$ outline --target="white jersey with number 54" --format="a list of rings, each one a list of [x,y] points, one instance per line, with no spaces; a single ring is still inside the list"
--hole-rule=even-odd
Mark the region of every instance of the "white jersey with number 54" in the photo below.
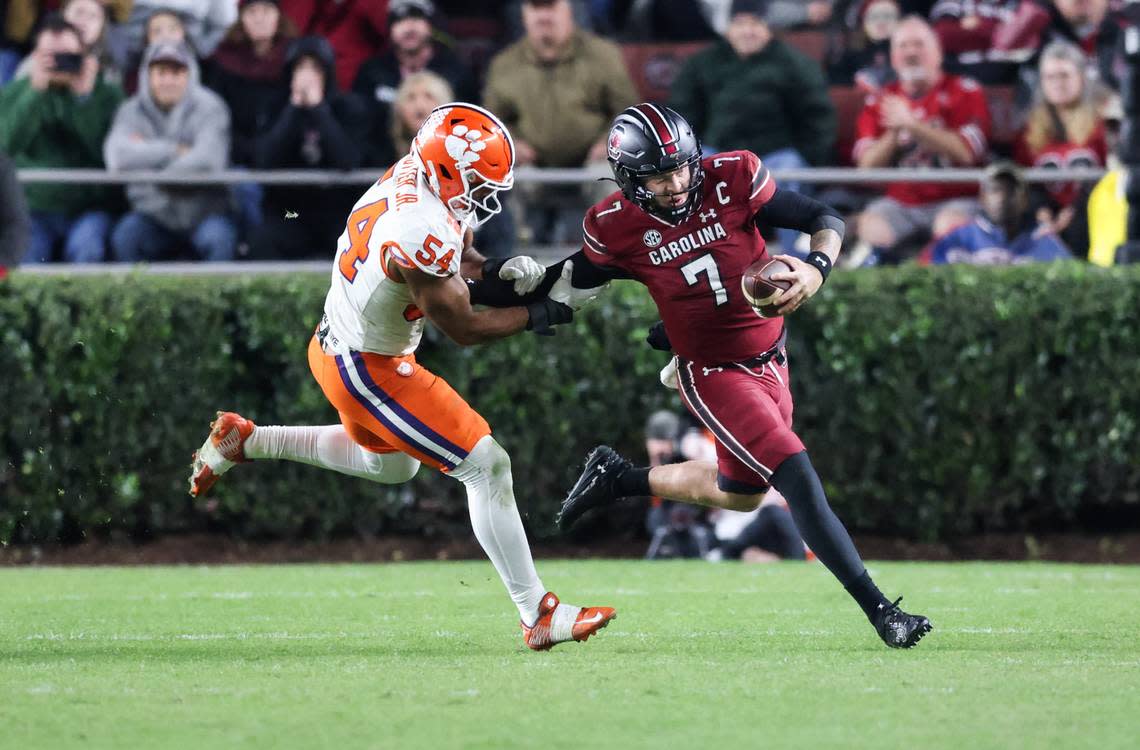
[[[406,283],[389,275],[389,260],[402,267],[415,269],[444,278],[458,273],[465,228],[430,189],[419,161],[409,154],[392,167],[381,180],[370,187],[355,205],[337,244],[337,253],[324,310],[329,332],[325,342],[335,350],[351,350],[397,356],[413,353],[421,339],[424,322],[422,313],[416,306]]]

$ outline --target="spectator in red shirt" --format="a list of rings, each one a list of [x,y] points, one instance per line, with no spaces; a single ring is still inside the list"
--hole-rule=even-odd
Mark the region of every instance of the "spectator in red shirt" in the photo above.
[[[969,167],[980,163],[986,155],[990,120],[984,93],[974,81],[942,73],[942,56],[937,37],[928,23],[917,17],[908,17],[901,22],[891,40],[891,63],[899,79],[869,99],[857,122],[853,159],[859,168],[901,167],[910,168]],[[936,236],[970,217],[976,208],[976,185],[894,182],[888,187],[885,197],[873,201],[858,218],[858,237],[866,244],[861,255],[874,250],[882,259],[896,255],[900,245],[926,242],[932,230]]]
[[[1085,56],[1081,49],[1068,42],[1058,40],[1049,44],[1042,53],[1039,68],[1040,85],[1035,104],[1028,114],[1026,126],[1016,143],[1015,158],[1021,164],[1031,167],[1074,168],[1092,168],[1105,166],[1108,151],[1105,129],[1094,95],[1094,84],[1088,78]],[[1074,205],[1080,193],[1080,185],[1072,182],[1048,183],[1034,192],[1031,202],[1039,222],[1050,227],[1078,248],[1082,246],[1079,238],[1066,236],[1074,214],[1080,207]]]
[[[328,40],[336,53],[336,76],[339,88],[343,91],[350,90],[360,68],[364,61],[378,53],[385,44],[387,37],[388,0],[280,0],[281,9],[297,26],[302,34],[320,36]]]

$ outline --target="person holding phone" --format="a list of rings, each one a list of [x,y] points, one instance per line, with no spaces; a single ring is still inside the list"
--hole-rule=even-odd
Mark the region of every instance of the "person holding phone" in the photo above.
[[[0,89],[0,151],[7,152],[18,168],[103,168],[102,145],[123,95],[120,88],[101,79],[97,59],[83,44],[80,32],[57,13],[46,17],[37,33],[28,75]],[[105,260],[108,234],[118,191],[106,186],[39,183],[26,186],[27,203],[31,214],[31,232],[24,261],[30,263],[60,260],[71,262],[100,262]]]

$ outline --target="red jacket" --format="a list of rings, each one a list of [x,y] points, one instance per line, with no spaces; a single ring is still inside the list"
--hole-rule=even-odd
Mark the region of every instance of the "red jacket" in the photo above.
[[[387,26],[388,0],[280,0],[280,8],[298,27],[303,35],[321,35],[331,43],[335,51],[338,84],[342,91],[350,91],[357,72],[363,62],[379,52],[387,43]]]

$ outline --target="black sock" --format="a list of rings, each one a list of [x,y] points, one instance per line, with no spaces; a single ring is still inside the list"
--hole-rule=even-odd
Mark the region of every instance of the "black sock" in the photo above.
[[[846,591],[857,601],[870,621],[874,622],[874,617],[880,605],[889,605],[889,601],[882,593],[871,579],[869,573],[865,572],[853,582],[845,586]]]
[[[642,496],[647,496],[651,495],[649,480],[650,467],[637,468],[630,467],[617,476],[614,482],[615,491],[619,497]]]
[[[848,591],[870,619],[880,603],[887,601],[871,581],[848,533],[828,504],[819,478],[806,453],[802,452],[785,459],[772,476],[771,483],[786,499],[798,530],[803,539],[819,559]]]

